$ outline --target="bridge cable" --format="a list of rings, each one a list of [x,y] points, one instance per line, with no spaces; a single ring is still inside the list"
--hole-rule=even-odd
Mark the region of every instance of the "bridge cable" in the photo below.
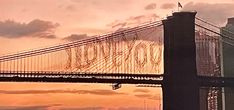
[[[136,29],[138,31],[139,29],[139,31],[143,30],[148,27],[153,26],[157,25],[156,26],[161,24],[162,23],[158,23],[156,24],[142,25],[145,27],[135,27],[128,29],[112,33],[112,34],[103,34],[105,35],[98,36],[102,38],[98,38],[95,36],[91,37],[93,38],[82,39],[84,40],[79,40],[63,44],[57,45],[58,46],[53,46],[45,48],[42,48],[41,50],[50,50],[52,48],[57,47],[61,47],[61,46],[66,48],[68,44],[69,45],[72,44],[74,45],[76,43],[84,43],[83,41],[87,41],[89,42],[85,42],[88,43],[90,42],[88,41],[98,40],[96,39],[101,40],[105,40],[105,39],[110,37],[110,35],[113,36],[111,35],[114,34],[117,35],[121,33],[119,32],[123,32],[127,31],[127,33],[132,32],[132,30]],[[30,50],[32,51],[36,51],[40,50],[40,49],[36,50]],[[22,53],[18,53],[16,54],[20,54]],[[3,57],[5,56],[0,56]]]
[[[234,38],[231,38],[225,35],[219,33],[207,28],[202,26],[198,24],[194,24],[197,26],[211,32],[216,34],[224,38],[226,38],[232,41],[234,41]],[[233,44],[222,39],[221,40],[221,41],[228,44],[232,46],[234,46],[234,44]]]

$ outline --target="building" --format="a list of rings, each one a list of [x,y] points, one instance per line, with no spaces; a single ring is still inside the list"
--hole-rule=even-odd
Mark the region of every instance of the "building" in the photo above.
[[[233,18],[229,18],[227,23],[226,26],[221,29],[221,33],[223,37],[222,38],[223,41],[226,41],[222,43],[223,61],[223,76],[226,77],[234,77],[234,17]],[[225,105],[224,103],[225,110],[233,110],[234,106],[234,88],[224,88],[224,97]],[[231,40],[232,38],[233,40]]]
[[[212,34],[208,32],[203,30],[198,30],[200,31],[195,32],[195,36],[197,59],[196,57],[197,63],[197,72],[199,76],[209,76],[220,77],[221,75],[221,62],[220,42],[220,37],[216,35],[215,36]],[[201,87],[200,90],[200,110],[222,110],[222,97],[221,88],[213,87]]]

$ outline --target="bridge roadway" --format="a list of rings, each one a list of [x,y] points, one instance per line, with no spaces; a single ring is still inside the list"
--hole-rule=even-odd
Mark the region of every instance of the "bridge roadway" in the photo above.
[[[0,74],[0,82],[53,82],[74,83],[110,83],[131,84],[147,84],[162,85],[163,83],[163,74],[139,74],[119,73],[102,73],[72,72],[58,72],[38,71],[29,71],[25,72],[25,71],[20,72],[8,71],[1,71]],[[232,77],[216,77],[202,76],[198,76],[198,84],[202,87],[234,87],[234,78]]]
[[[198,76],[198,80],[200,87],[234,87],[234,77],[220,77],[204,76]]]
[[[157,74],[154,75],[150,74],[139,74],[119,73],[92,73],[72,72],[49,72],[43,71],[39,72],[35,71],[24,72],[4,71],[6,72],[1,71],[0,76],[0,82],[58,82],[77,83],[112,83],[131,84],[156,84],[161,85],[162,83],[163,75]]]

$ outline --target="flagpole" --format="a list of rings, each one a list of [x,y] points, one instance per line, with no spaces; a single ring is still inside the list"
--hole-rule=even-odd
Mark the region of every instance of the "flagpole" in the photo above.
[[[179,11],[179,0],[177,3],[178,13]]]
[[[179,11],[179,6],[177,6],[178,8],[178,13]]]
[[[181,10],[179,9],[183,7],[182,6],[180,2],[178,2],[178,12]]]

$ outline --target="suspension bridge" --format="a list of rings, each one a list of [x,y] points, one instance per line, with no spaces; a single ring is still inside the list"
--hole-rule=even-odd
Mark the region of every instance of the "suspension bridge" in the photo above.
[[[229,45],[234,46],[233,42],[234,38],[220,33],[221,28],[213,24],[195,16],[196,12],[176,12],[171,16],[166,19],[152,22],[135,27],[122,30],[107,34],[57,45],[44,48],[14,53],[0,56],[0,82],[52,82],[75,83],[110,83],[118,85],[123,84],[136,84],[157,85],[162,87],[163,91],[163,110],[219,110],[223,108],[220,104],[220,99],[222,90],[221,87],[234,87],[234,78],[228,77],[223,77],[222,72],[221,43],[225,43]],[[201,94],[205,94],[205,101],[201,101]],[[209,88],[203,91],[199,89],[203,87]],[[233,33],[227,30],[223,30],[233,35]]]

